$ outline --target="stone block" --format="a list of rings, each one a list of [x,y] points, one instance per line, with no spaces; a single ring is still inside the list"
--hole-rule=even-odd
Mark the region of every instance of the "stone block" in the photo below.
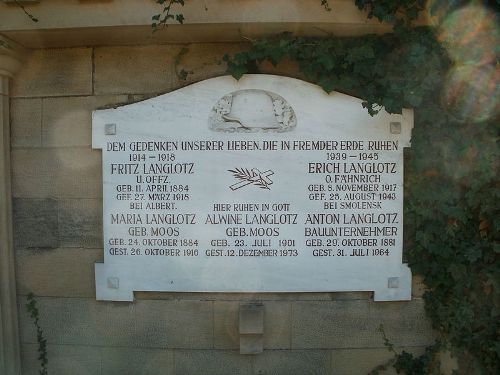
[[[240,354],[247,355],[253,355],[258,354],[263,352],[263,336],[259,334],[241,334],[240,337]]]
[[[380,303],[374,302],[369,303],[369,311],[371,320],[378,326],[383,325],[386,335],[395,346],[426,346],[434,343],[436,337],[431,324],[425,313],[424,302],[421,298],[407,302],[384,302]]]
[[[275,66],[271,62],[265,61],[259,64],[259,71],[264,74],[279,75],[291,77],[307,81],[307,80],[303,73],[299,69],[299,64],[289,59],[285,58],[285,59]]]
[[[102,232],[102,200],[98,199],[64,199],[59,202],[59,242],[61,247],[71,247],[98,248],[103,246]]]
[[[111,348],[101,348],[102,364],[101,375],[165,375],[174,373],[174,355],[173,351],[154,349]]]
[[[239,315],[239,330],[240,334],[264,334],[264,306],[261,304],[240,304]]]
[[[174,299],[178,298],[194,300],[215,301],[219,302],[224,301],[247,302],[251,303],[257,301],[261,302],[270,301],[317,301],[350,300],[355,299],[368,300],[372,292],[359,292],[319,293],[206,293],[202,292],[198,293],[190,293],[146,292],[139,292],[135,295],[137,299]]]
[[[426,287],[423,280],[423,276],[419,275],[413,275],[412,280],[412,297],[415,298],[422,298],[427,288]]]
[[[377,335],[376,327],[370,326],[368,315],[368,302],[362,301],[333,301],[331,302],[297,302],[292,304],[292,348],[299,349],[304,349],[346,347],[353,347],[365,346],[370,342],[369,339]]]
[[[22,65],[20,70],[13,81],[12,88],[12,97],[21,97],[57,96],[80,95],[92,95],[92,48],[66,48],[64,49],[41,49],[33,50],[30,55]]]
[[[58,201],[53,199],[13,199],[13,230],[14,244],[15,248],[55,248],[59,246],[58,209]]]
[[[241,355],[235,351],[205,350],[179,350],[175,352],[175,374],[180,375],[248,375],[252,374],[252,357]]]
[[[152,45],[150,46],[135,46],[101,47],[95,49],[94,61],[95,63],[95,93],[99,95],[102,94],[129,94],[160,93],[172,90],[174,79],[174,63],[175,57],[182,48],[177,45]]]
[[[460,367],[459,366],[459,358],[455,356],[448,350],[443,350],[439,353],[440,369],[441,373],[444,375],[453,375],[460,372],[459,371]]]
[[[307,302],[294,302],[292,316],[292,347],[298,349],[331,348],[356,348],[383,347],[383,339],[378,327],[382,324],[388,337],[395,345],[408,346],[418,346],[431,344],[434,338],[430,323],[426,318],[422,300],[416,300],[409,302],[379,302],[357,301]]]
[[[135,309],[136,323],[135,346],[149,347],[154,348],[181,348],[186,349],[191,348],[204,349],[213,348],[213,311],[211,302],[195,301],[145,301],[143,300],[134,302]]]
[[[247,45],[243,43],[194,43],[184,46],[179,51],[176,60],[178,60],[177,64],[174,63],[176,87],[226,74],[227,66],[222,57],[226,54],[232,55],[243,50]],[[185,79],[180,78],[181,71],[188,73]]]
[[[107,95],[105,96],[91,96],[73,97],[47,98],[43,99],[42,138],[42,142],[43,146],[48,147],[91,146],[91,133],[92,111],[99,108],[115,107],[127,103],[129,98],[125,95]]]
[[[345,300],[363,300],[367,301],[371,299],[373,294],[373,292],[332,292],[330,300],[340,301]]]
[[[12,193],[14,197],[35,198],[102,198],[102,187],[101,152],[87,148],[74,148],[56,148],[16,149],[12,150]]]
[[[291,303],[287,302],[269,301],[265,303],[264,332],[264,348],[271,349],[285,349],[291,347]]]
[[[254,360],[254,375],[297,375],[312,374],[317,375],[326,374],[330,374],[330,353],[325,350],[270,350],[256,356]]]
[[[288,301],[263,301],[264,307],[264,348],[273,349],[290,348],[291,306]],[[236,301],[214,301],[214,347],[218,349],[239,349],[239,311],[240,303]]]
[[[101,348],[88,346],[56,345],[48,345],[47,351],[48,363],[47,367],[49,375],[98,375],[103,374],[101,371]],[[37,350],[38,344],[22,344],[22,371],[23,375],[38,375],[40,367]]]
[[[39,371],[40,365],[38,358],[38,344],[21,344],[20,352],[21,358],[21,373],[24,375],[39,375]]]
[[[10,111],[11,117],[11,147],[41,147],[41,129],[42,107],[42,99],[12,99]]]
[[[332,366],[331,373],[337,375],[364,375],[369,373],[378,366],[386,364],[390,359],[394,358],[394,354],[390,352],[387,348],[376,348],[372,349],[349,349],[333,350],[331,353],[332,358],[331,365]],[[406,351],[416,355],[423,354],[424,348],[415,347],[413,348],[404,348]],[[393,367],[389,367],[381,374],[388,375],[396,375],[396,372]],[[397,352],[401,352],[403,349],[399,348],[395,348]]]
[[[95,298],[94,263],[103,260],[103,249],[91,249],[59,248],[48,251],[28,250],[16,250],[16,277],[17,293],[25,295],[31,292],[38,296],[73,297],[82,297]]]
[[[93,299],[70,298],[37,297],[40,314],[40,324],[43,328],[48,344],[65,345],[104,346],[121,346],[132,347],[137,346],[136,329],[135,323],[137,319],[134,308],[135,304],[111,302],[98,302]],[[26,312],[24,306],[27,300],[23,297],[19,297],[20,327],[21,342],[26,343],[36,343],[36,336],[31,319]]]
[[[239,306],[240,304],[236,301],[214,301],[214,347],[217,349],[239,349],[239,326],[238,322]]]

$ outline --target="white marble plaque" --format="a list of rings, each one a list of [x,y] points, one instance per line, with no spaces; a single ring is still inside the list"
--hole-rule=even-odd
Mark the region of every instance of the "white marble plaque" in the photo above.
[[[394,116],[383,112],[374,117],[368,116],[359,99],[338,93],[327,94],[317,86],[291,78],[266,75],[248,75],[237,81],[228,76],[207,80],[155,98],[115,109],[99,110],[93,113],[93,148],[102,149],[103,184],[104,263],[95,264],[97,300],[133,300],[133,291],[212,292],[295,292],[374,291],[375,301],[411,299],[411,272],[402,261],[403,199],[403,148],[409,146],[413,118],[410,110]]]

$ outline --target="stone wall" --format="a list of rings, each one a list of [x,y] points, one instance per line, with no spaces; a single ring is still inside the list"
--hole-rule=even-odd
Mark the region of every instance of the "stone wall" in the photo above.
[[[390,357],[377,328],[382,323],[389,338],[397,347],[420,353],[424,346],[433,342],[433,333],[424,313],[421,285],[415,279],[412,302],[372,302],[370,293],[237,294],[181,293],[136,293],[135,303],[99,302],[95,300],[94,263],[103,259],[102,240],[102,205],[101,150],[91,150],[91,110],[99,108],[121,105],[173,90],[186,84],[223,74],[226,68],[220,61],[224,53],[237,51],[243,46],[236,44],[157,45],[34,50],[13,82],[11,106],[13,207],[23,371],[25,375],[38,373],[36,333],[24,306],[30,290],[37,296],[41,317],[40,323],[48,341],[49,370],[51,375],[166,374],[364,374]],[[264,353],[252,356],[239,355],[238,315],[239,305],[250,301],[264,303],[265,313]],[[178,80],[175,61],[182,48],[188,48],[178,67],[193,71],[186,81]],[[290,65],[271,72],[286,74],[297,74]]]

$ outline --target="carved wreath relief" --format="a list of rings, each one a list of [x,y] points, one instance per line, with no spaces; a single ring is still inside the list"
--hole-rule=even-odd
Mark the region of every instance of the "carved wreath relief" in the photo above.
[[[285,99],[274,93],[267,91],[255,89],[248,89],[233,92],[224,96],[215,104],[209,116],[209,128],[215,131],[226,132],[282,132],[291,130],[295,127],[297,122],[295,114],[292,108]]]

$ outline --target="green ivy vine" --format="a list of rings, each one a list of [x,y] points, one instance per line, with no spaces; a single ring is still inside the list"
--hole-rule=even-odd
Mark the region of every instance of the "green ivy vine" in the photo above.
[[[290,34],[254,41],[248,51],[225,57],[229,71],[236,79],[247,73],[259,72],[260,62],[269,61],[275,66],[286,59],[296,62],[304,77],[330,92],[334,90],[364,98],[363,105],[372,116],[383,108],[390,113],[400,113],[403,107],[415,108],[415,125],[412,135],[412,144],[406,165],[405,203],[405,256],[414,273],[423,275],[427,290],[424,295],[427,313],[444,341],[451,344],[454,354],[462,360],[461,372],[465,374],[500,374],[500,220],[499,142],[500,124],[498,99],[500,95],[498,49],[498,43],[484,47],[491,49],[489,57],[469,55],[466,60],[460,61],[447,50],[448,36],[431,27],[411,27],[428,1],[422,0],[355,0],[356,7],[367,12],[367,17],[393,24],[393,34],[345,38],[330,36],[321,38],[297,37]],[[426,374],[437,371],[435,354],[443,344],[438,343],[428,348],[422,356],[416,358],[407,352],[397,353],[384,335],[385,345],[396,355],[391,365],[399,372],[410,374]],[[163,9],[151,18],[153,29],[164,27],[171,21],[184,22],[184,14],[175,12],[175,6],[184,6],[184,0],[155,0]],[[38,324],[38,310],[31,294],[27,307],[36,325],[42,367],[40,374],[47,374],[46,341]],[[448,12],[459,6],[488,4],[496,9],[494,21],[498,23],[499,0],[489,1],[430,2],[430,9],[438,14],[443,3]],[[16,0],[17,4],[33,22],[39,21]],[[319,0],[326,11],[333,11],[327,0]],[[485,93],[477,88],[476,82],[488,89]],[[498,34],[490,40],[498,42]],[[474,103],[470,94],[477,94]]]
[[[38,351],[38,359],[40,363],[39,375],[48,375],[48,371],[47,367],[48,361],[47,345],[47,341],[44,335],[43,330],[40,325],[39,322],[40,315],[38,307],[37,302],[33,293],[29,293],[27,297],[26,309],[30,316],[33,321],[37,333]]]
[[[472,56],[462,61],[453,55],[453,43],[460,45],[461,41],[452,40],[454,35],[432,27],[410,27],[424,6],[424,1],[376,1],[356,0],[356,5],[370,16],[395,25],[391,34],[344,38],[332,36],[319,38],[299,37],[289,34],[253,41],[248,50],[225,58],[229,73],[238,79],[245,73],[258,73],[264,61],[277,65],[284,60],[295,62],[306,79],[321,86],[326,92],[337,91],[363,98],[363,105],[372,116],[383,108],[390,113],[400,113],[403,107],[414,108],[415,118],[411,147],[406,164],[405,205],[405,256],[415,274],[422,274],[427,290],[424,295],[426,311],[442,340],[450,344],[454,355],[460,359],[462,374],[500,374],[500,219],[499,142],[500,124],[498,99],[500,95],[498,45],[487,45],[481,56]],[[397,370],[409,374],[424,373],[420,364],[426,362],[429,356],[413,358],[408,352],[396,355]],[[465,54],[477,46],[465,44]],[[494,12],[493,27],[497,27],[498,15]]]
[[[22,3],[17,0],[14,0],[14,5],[21,9],[25,15],[27,17],[33,22],[37,23],[39,21],[32,13],[28,11]]]
[[[400,352],[396,350],[396,349],[386,335],[383,325],[379,325],[379,330],[382,335],[385,347],[393,354],[393,358],[389,359],[387,362],[376,367],[367,374],[370,375],[380,375],[387,371],[389,367],[392,367],[399,373],[415,375],[440,375],[441,373],[439,358],[440,351],[443,347],[442,343],[438,341],[434,344],[426,348],[424,353],[421,355],[416,357],[412,354],[404,350]]]
[[[329,36],[321,38],[299,37],[289,34],[254,41],[247,51],[224,57],[230,74],[239,79],[244,73],[258,73],[263,61],[277,65],[284,60],[292,60],[306,79],[319,85],[329,92],[334,90],[363,98],[363,105],[372,116],[384,109],[391,113],[400,113],[403,107],[415,109],[415,126],[406,166],[405,203],[405,256],[414,273],[423,275],[427,290],[424,295],[426,309],[435,329],[441,333],[441,341],[427,349],[423,356],[415,357],[405,352],[397,353],[385,337],[386,345],[396,356],[391,364],[399,373],[422,374],[440,372],[436,364],[436,351],[450,343],[454,354],[461,359],[461,373],[495,374],[500,372],[500,250],[499,241],[500,217],[499,213],[500,183],[498,178],[499,142],[499,98],[498,28],[498,1],[480,1],[428,2],[421,0],[355,0],[356,6],[370,17],[392,24],[392,34],[344,38]],[[479,51],[488,58],[469,53],[477,48],[473,45],[460,46],[454,35],[469,22],[481,24],[485,19],[466,19],[446,32],[432,27],[411,27],[426,4],[432,15],[448,14],[470,4],[473,16],[486,3],[496,8],[492,22],[493,45],[478,46],[492,51]],[[183,0],[156,0],[164,6],[162,13],[153,17],[153,27],[164,26],[171,20],[184,21],[182,14],[172,14],[172,5],[185,5]],[[462,48],[463,60],[453,55],[453,43]],[[327,0],[321,0],[319,4],[327,11],[333,11]],[[480,33],[485,31],[477,28],[473,32]],[[472,14],[460,14],[465,18]]]
[[[176,5],[180,5],[182,8],[185,4],[185,0],[156,0],[154,1],[162,7],[161,13],[152,16],[152,26],[155,31],[159,29],[167,26],[170,21],[175,21],[181,24],[185,23],[184,22],[184,15],[181,13],[174,13],[173,11]]]
[[[386,22],[390,24],[398,25],[398,26],[403,24],[408,26],[418,18],[419,14],[424,8],[427,2],[426,0],[355,0],[356,6],[361,10],[367,12],[367,18],[376,18],[380,21]]]

